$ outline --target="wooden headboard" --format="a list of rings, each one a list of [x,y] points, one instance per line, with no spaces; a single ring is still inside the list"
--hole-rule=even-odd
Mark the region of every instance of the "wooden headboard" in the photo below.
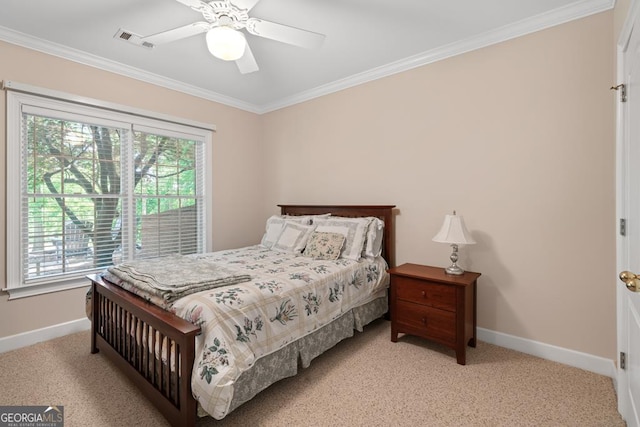
[[[396,205],[298,205],[278,204],[281,209],[281,214],[286,215],[313,215],[329,213],[335,216],[350,217],[365,217],[370,216],[379,218],[384,221],[385,225],[383,239],[383,244],[382,255],[385,259],[390,267],[395,267],[395,234],[393,216],[393,209]]]

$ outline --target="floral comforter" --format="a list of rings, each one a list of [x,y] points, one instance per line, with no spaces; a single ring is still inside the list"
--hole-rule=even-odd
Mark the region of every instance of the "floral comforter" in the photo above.
[[[385,262],[381,257],[373,261],[362,260],[358,262],[350,260],[320,261],[258,246],[218,252],[202,255],[229,266],[240,267],[252,276],[251,281],[189,295],[176,301],[169,311],[201,327],[203,332],[196,338],[196,354],[192,380],[192,391],[204,410],[217,419],[222,419],[227,413],[233,396],[235,380],[261,357],[269,354],[329,323],[351,309],[384,295],[389,281]]]

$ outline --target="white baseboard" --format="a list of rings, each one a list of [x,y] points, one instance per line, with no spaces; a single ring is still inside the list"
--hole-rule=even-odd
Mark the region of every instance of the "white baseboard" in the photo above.
[[[492,344],[518,351],[545,359],[557,362],[592,372],[612,378],[615,384],[617,378],[617,372],[615,364],[613,360],[600,357],[523,338],[490,330],[482,328],[477,328],[477,339]]]
[[[22,333],[6,337],[0,338],[0,353],[9,351],[70,334],[90,329],[92,323],[86,318],[79,319],[56,325]]]

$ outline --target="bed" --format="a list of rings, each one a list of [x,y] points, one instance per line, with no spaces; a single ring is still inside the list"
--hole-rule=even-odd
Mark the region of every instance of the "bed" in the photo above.
[[[388,302],[386,288],[377,289],[367,297],[353,296],[354,306],[337,313],[330,314],[327,321],[287,343],[287,337],[281,339],[286,345],[277,344],[275,350],[268,348],[247,362],[236,362],[246,364],[233,379],[230,393],[226,383],[216,388],[218,396],[203,396],[199,384],[211,378],[211,368],[203,364],[203,346],[209,349],[209,360],[224,347],[216,339],[206,344],[201,343],[209,328],[192,317],[194,307],[183,301],[198,300],[200,293],[176,301],[168,311],[105,279],[100,275],[91,275],[91,353],[101,352],[125,373],[158,409],[172,425],[193,426],[198,415],[206,415],[203,407],[218,420],[276,381],[296,374],[299,367],[306,367],[319,355],[364,326],[387,312]],[[383,262],[372,270],[383,268],[379,275],[386,275],[385,266],[394,267],[393,205],[280,205],[281,215],[297,218],[327,214],[341,218],[376,217],[384,223],[380,251]],[[247,253],[234,250],[222,251],[212,256],[243,264],[243,257],[277,263],[284,261],[267,258],[272,255],[260,247],[247,248]],[[249,318],[242,329],[235,324],[239,346],[249,342],[258,325]],[[281,304],[281,310],[270,319],[276,326],[283,321],[279,316],[287,316],[289,307]],[[305,309],[309,313],[314,309],[312,304],[306,304]],[[226,362],[215,367],[230,368]],[[219,299],[226,297],[221,293],[217,293]],[[213,328],[222,328],[221,322]]]

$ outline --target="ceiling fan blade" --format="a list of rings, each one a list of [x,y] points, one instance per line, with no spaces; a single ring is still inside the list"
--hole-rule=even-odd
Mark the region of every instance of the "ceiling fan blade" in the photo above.
[[[234,5],[240,9],[250,10],[257,4],[259,0],[231,0],[230,2]],[[187,1],[191,1],[189,0],[184,0]],[[195,0],[190,0],[193,1],[197,1]]]
[[[255,18],[250,18],[247,22],[246,27],[247,31],[251,34],[302,47],[307,48],[317,48],[324,42],[325,35],[284,25]]]
[[[211,28],[211,24],[206,22],[197,22],[162,32],[141,38],[143,40],[157,45],[171,42],[193,36],[207,31]]]
[[[207,2],[199,0],[175,0],[180,3],[185,5],[198,12],[205,14],[208,12],[213,12],[212,6]]]
[[[202,6],[202,1],[198,0],[175,0],[181,3],[194,9],[199,10]]]
[[[245,49],[243,56],[236,61],[237,66],[241,74],[246,74],[258,71],[258,65],[248,44],[246,44]]]

